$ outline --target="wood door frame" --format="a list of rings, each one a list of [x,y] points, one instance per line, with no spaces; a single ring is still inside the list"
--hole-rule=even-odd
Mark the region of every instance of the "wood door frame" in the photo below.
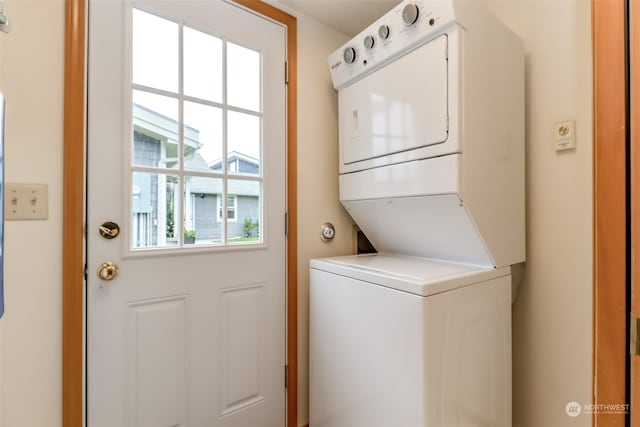
[[[623,0],[592,0],[593,94],[593,328],[593,404],[620,404],[626,401],[625,381],[626,377],[626,310],[626,237],[627,233],[626,214],[626,126],[626,76],[625,53],[625,5]],[[625,426],[624,414],[599,414],[594,410],[593,423],[595,427]]]
[[[640,109],[638,103],[640,99],[640,85],[631,82],[640,82],[640,26],[640,2],[636,0],[629,2],[628,18],[629,44],[629,104],[629,123],[637,125],[630,126],[629,160],[630,210],[630,220],[631,234],[629,243],[631,247],[631,280],[630,301],[628,305],[630,309],[630,316],[640,318],[640,263],[640,232],[636,231],[640,228],[640,189],[638,185],[640,181],[640,149]],[[640,388],[640,357],[630,355],[629,368],[629,393],[628,400],[631,408],[640,408],[640,393],[633,393]],[[630,426],[635,427],[640,426],[640,412],[630,414]]]
[[[62,426],[67,427],[82,427],[84,419],[84,325],[85,225],[86,91],[87,0],[65,0],[65,60],[64,83],[64,138],[63,161],[63,290],[62,345]],[[234,0],[239,4],[287,27],[288,83],[287,88],[287,188],[288,233],[287,242],[287,351],[288,374],[287,401],[287,426],[295,427],[297,422],[297,387],[298,381],[297,342],[297,21],[295,17],[259,0]]]

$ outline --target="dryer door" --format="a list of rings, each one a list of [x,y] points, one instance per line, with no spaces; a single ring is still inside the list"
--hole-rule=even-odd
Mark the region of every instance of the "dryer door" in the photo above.
[[[447,36],[443,35],[408,53],[369,75],[340,90],[339,96],[340,138],[343,164],[351,164],[440,143],[446,142],[448,137],[448,85]],[[451,152],[456,152],[457,147],[453,147]]]

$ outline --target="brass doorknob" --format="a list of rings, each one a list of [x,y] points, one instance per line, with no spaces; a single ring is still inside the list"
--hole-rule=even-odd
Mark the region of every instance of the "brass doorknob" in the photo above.
[[[117,265],[112,261],[108,261],[101,264],[98,268],[97,272],[98,276],[101,280],[108,281],[113,280],[117,275],[119,270]]]

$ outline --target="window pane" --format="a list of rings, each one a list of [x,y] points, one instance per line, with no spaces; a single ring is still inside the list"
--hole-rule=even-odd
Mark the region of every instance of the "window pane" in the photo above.
[[[133,82],[138,84],[173,92],[178,92],[178,46],[179,40],[177,23],[159,17],[133,8]]]
[[[186,170],[191,170],[208,171],[212,170],[222,172],[222,113],[221,109],[200,104],[184,102],[184,166]]]
[[[184,93],[187,95],[215,102],[222,102],[222,40],[218,38],[187,27],[184,27]]]
[[[184,241],[185,245],[193,244],[200,245],[212,245],[223,244],[224,228],[224,223],[218,220],[217,207],[223,190],[222,179],[188,176],[185,179],[185,204]]]
[[[176,234],[178,230],[176,226],[180,213],[178,202],[179,197],[177,193],[178,185],[178,177],[170,175],[135,172],[132,175],[131,218],[131,249],[142,248],[175,246],[179,243]]]
[[[229,111],[227,115],[227,161],[230,173],[256,175],[260,174],[261,132],[261,118],[253,115]]]
[[[237,180],[229,180],[228,183],[229,200],[228,205],[228,218],[227,222],[228,232],[228,244],[235,244],[257,243],[261,242],[261,228],[262,224],[261,211],[261,187],[260,182],[255,181]]]
[[[177,23],[146,12],[133,9],[133,83],[164,91],[162,96],[155,90],[143,88],[132,90],[132,167],[158,168],[157,172],[132,172],[131,248],[160,248],[170,246],[245,244],[262,242],[261,230],[262,218],[261,182],[252,180],[262,175],[262,56],[259,52],[185,26],[181,31]],[[211,173],[224,173],[235,175],[235,179],[211,177]],[[164,174],[173,170],[175,175]]]
[[[168,168],[177,168],[178,138],[178,103],[176,99],[140,91],[133,91],[133,157],[133,164],[137,166],[146,166]]]
[[[237,197],[235,196],[231,196],[227,197],[227,219],[231,222],[235,222],[237,219],[236,215],[237,205]]]
[[[255,111],[260,111],[261,101],[261,56],[259,52],[231,43],[227,43],[227,103],[232,106],[238,107]]]

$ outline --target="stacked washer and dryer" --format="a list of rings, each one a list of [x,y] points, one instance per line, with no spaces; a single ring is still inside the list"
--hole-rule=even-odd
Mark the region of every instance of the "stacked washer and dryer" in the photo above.
[[[333,83],[339,94],[339,186],[341,202],[379,252],[374,254],[311,260],[310,275],[310,427],[414,427],[511,426],[511,327],[512,267],[525,261],[524,130],[524,58],[522,41],[476,1],[439,0],[404,1],[328,57]]]

